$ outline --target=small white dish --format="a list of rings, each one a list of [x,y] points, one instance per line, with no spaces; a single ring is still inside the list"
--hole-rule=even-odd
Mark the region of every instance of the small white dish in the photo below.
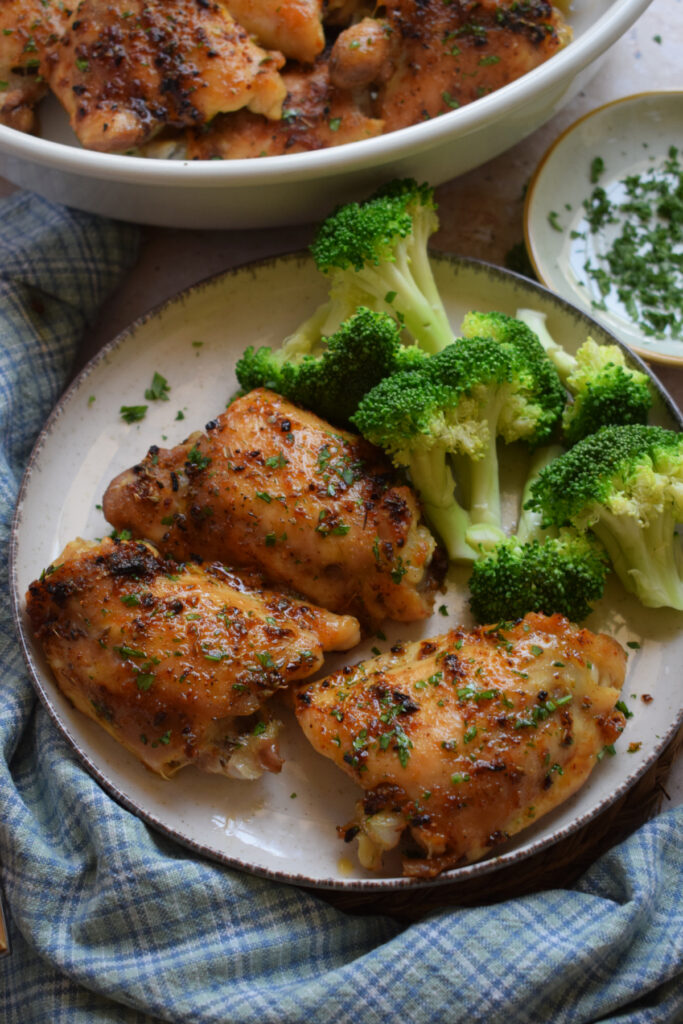
[[[619,300],[613,283],[609,294],[603,296],[598,283],[584,268],[587,261],[597,268],[606,268],[601,256],[621,232],[627,218],[615,206],[625,198],[624,179],[630,176],[645,175],[662,166],[672,145],[678,150],[678,161],[683,163],[683,89],[637,94],[601,106],[574,123],[552,144],[538,166],[527,191],[524,220],[528,253],[540,281],[567,300],[581,307],[627,345],[648,361],[683,366],[683,338],[674,338],[668,329],[659,337],[649,336]],[[604,188],[617,220],[594,233],[590,229],[584,205],[596,187]],[[594,160],[602,160],[604,170],[591,174]]]
[[[21,488],[11,537],[11,588],[16,625],[35,687],[48,712],[89,771],[117,801],[156,828],[198,852],[244,870],[308,886],[373,891],[439,884],[476,877],[525,859],[580,828],[624,794],[665,749],[683,719],[680,666],[683,661],[683,612],[646,609],[613,582],[585,626],[609,633],[623,644],[642,644],[630,657],[623,697],[633,713],[612,757],[604,758],[577,795],[514,838],[489,859],[445,873],[430,883],[400,877],[398,860],[389,858],[379,876],[360,867],[354,847],[345,846],[335,831],[351,817],[360,789],[331,762],[316,753],[285,708],[281,750],[286,761],[281,774],[244,782],[183,768],[170,782],[152,773],[94,722],[76,710],[60,692],[24,616],[27,587],[75,536],[93,539],[110,533],[99,504],[108,482],[156,443],[173,446],[222,410],[236,388],[235,363],[247,344],[277,346],[326,295],[327,283],[307,254],[293,254],[236,268],[182,292],[129,327],[102,350],[81,373],[56,406],[36,443]],[[599,344],[614,342],[601,326],[530,280],[482,263],[451,256],[434,255],[435,277],[455,333],[469,309],[498,310],[512,314],[520,307],[534,307],[546,314],[552,335],[571,352],[591,333]],[[386,651],[394,642],[438,635],[457,623],[470,624],[466,568],[450,572],[447,593],[437,601],[448,609],[419,624],[386,623],[382,639],[373,637],[348,654],[326,659],[325,672],[370,656],[374,645]],[[164,374],[171,388],[168,402],[150,402],[144,421],[126,425],[119,415],[120,405],[138,405],[155,371]],[[503,499],[508,516],[517,506],[525,456],[510,446],[504,462]],[[652,377],[657,402],[651,421],[679,431],[683,423],[672,401]]]

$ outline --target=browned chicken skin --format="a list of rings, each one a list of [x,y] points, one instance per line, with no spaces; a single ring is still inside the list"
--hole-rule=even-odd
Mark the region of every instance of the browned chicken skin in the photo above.
[[[264,587],[257,578],[241,577],[221,567],[179,566],[163,560],[151,546],[138,542],[107,539],[100,542],[72,541],[51,567],[28,588],[27,609],[31,624],[60,687],[75,706],[103,727],[155,772],[168,777],[185,765],[242,778],[254,778],[264,770],[279,771],[281,764],[276,745],[277,726],[261,706],[276,691],[319,670],[325,650],[347,650],[359,641],[358,621],[348,616],[341,617]]]
[[[302,62],[311,63],[323,50],[325,43],[322,22],[321,0],[225,0],[225,4],[235,20],[257,39],[262,46],[282,52],[284,56]]]
[[[285,585],[332,611],[351,612],[370,624],[387,617],[406,622],[427,617],[432,611],[435,587],[440,583],[444,567],[435,555],[435,541],[421,521],[418,501],[377,449],[357,436],[338,429],[266,389],[257,389],[236,401],[202,433],[192,434],[185,443],[170,450],[153,447],[142,461],[113,480],[103,499],[104,516],[114,527],[151,540],[166,555],[180,561],[198,559],[259,567],[275,585]]]
[[[332,48],[330,56],[330,78],[333,85],[341,89],[353,90],[381,81],[391,74],[391,28],[388,24],[374,18],[366,17],[340,33]]]
[[[331,87],[329,62],[321,57],[311,68],[292,64],[281,73],[287,89],[281,121],[273,122],[246,111],[218,117],[207,131],[188,130],[181,154],[188,159],[206,159],[213,158],[234,159],[310,151],[344,144],[376,136],[382,133],[383,121],[368,116],[351,91]]]
[[[74,10],[65,33],[49,58],[48,82],[69,114],[72,126],[84,147],[117,153],[141,145],[162,128],[204,124],[219,113],[247,108],[266,117],[279,118],[286,89],[279,74],[285,57],[257,46],[246,30],[235,22],[222,0],[172,0],[128,0],[112,3],[101,0],[81,0]]]
[[[626,719],[615,707],[625,674],[625,653],[613,639],[572,625],[564,617],[532,614],[513,626],[480,627],[470,632],[458,628],[431,640],[396,646],[392,652],[299,688],[295,700],[298,721],[315,749],[332,760],[366,790],[353,821],[339,831],[349,840],[358,836],[360,860],[369,868],[380,867],[382,851],[396,845],[406,829],[415,846],[414,856],[403,856],[404,874],[431,878],[442,870],[479,859],[568,798],[584,783],[605,746],[612,744],[622,731]]]
[[[560,12],[546,0],[454,0],[446,4],[441,0],[386,0],[378,10],[392,33],[391,75],[383,74],[375,113],[385,122],[385,131],[391,131],[431,118],[468,103],[509,83],[545,61],[569,41],[570,33]]]
[[[35,125],[35,105],[43,96],[47,90],[45,78],[46,67],[45,60],[46,53],[55,43],[63,31],[67,17],[57,0],[0,0],[0,101],[0,123],[21,131],[31,132]]]

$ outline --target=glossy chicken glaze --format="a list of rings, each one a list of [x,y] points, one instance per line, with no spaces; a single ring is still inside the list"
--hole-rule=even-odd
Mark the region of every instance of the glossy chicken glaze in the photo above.
[[[335,762],[366,791],[353,820],[339,831],[348,841],[358,836],[360,857],[366,867],[379,868],[382,851],[397,844],[405,830],[413,845],[403,857],[404,874],[426,877],[482,857],[568,798],[584,783],[603,751],[617,739],[626,721],[616,706],[625,673],[625,653],[616,641],[570,624],[563,617],[531,614],[515,625],[456,629],[430,640],[394,646],[391,652],[298,688],[295,701],[297,719],[314,748]]]
[[[357,436],[335,428],[266,389],[257,389],[233,403],[224,414],[207,424],[207,433],[193,433],[185,443],[169,450],[153,447],[142,461],[113,480],[103,498],[104,515],[115,528],[152,541],[167,556],[179,561],[199,559],[260,568],[271,582],[292,589],[330,610],[353,614],[370,624],[386,618],[412,622],[429,616],[445,567],[432,535],[422,523],[416,495],[400,478],[378,450]]]
[[[358,622],[350,616],[341,617],[263,587],[257,576],[241,577],[220,566],[198,567],[168,563],[148,544],[108,539],[99,542],[75,541],[68,545],[58,560],[30,585],[26,599],[30,623],[61,689],[77,708],[96,721],[155,772],[168,777],[185,765],[243,778],[254,778],[264,770],[279,771],[281,763],[276,746],[277,725],[263,708],[264,701],[276,691],[321,669],[325,650],[346,650],[359,642]]]

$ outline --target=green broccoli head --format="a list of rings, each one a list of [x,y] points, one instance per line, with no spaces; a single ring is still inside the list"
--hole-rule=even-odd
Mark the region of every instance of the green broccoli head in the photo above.
[[[471,523],[470,517],[455,498],[455,483],[449,461],[449,429],[447,413],[456,396],[452,389],[439,384],[429,371],[428,358],[421,366],[397,373],[384,379],[365,395],[351,421],[365,438],[388,453],[396,465],[406,468],[421,499],[427,519],[441,538],[451,558],[458,561],[472,561],[476,554],[465,538]]]
[[[267,347],[246,349],[235,370],[244,392],[260,386],[267,387],[339,426],[347,426],[363,395],[382,379],[402,367],[405,353],[397,323],[391,316],[361,307],[332,335],[309,344],[302,343],[302,334],[288,338],[281,348],[274,351]]]
[[[465,457],[458,461],[456,475],[468,497],[468,505],[473,526],[468,533],[468,542],[477,550],[488,548],[500,539],[502,530],[499,467],[496,439],[501,436],[506,442],[521,441],[534,445],[544,443],[558,422],[564,403],[564,393],[556,379],[557,389],[552,386],[554,372],[531,339],[521,332],[521,341],[518,345],[511,329],[506,340],[495,340],[491,335],[463,337],[430,359],[430,372],[442,387],[446,386],[452,395],[447,412],[448,442],[451,451]],[[477,324],[490,331],[492,326],[483,315],[472,314],[468,322]]]
[[[469,582],[471,611],[478,622],[487,623],[520,619],[530,611],[550,615],[558,613],[577,623],[591,613],[593,603],[602,596],[608,567],[605,554],[597,543],[586,535],[564,530],[556,537],[522,543],[514,536],[504,540],[482,559],[475,562]]]
[[[546,443],[555,431],[565,404],[565,393],[558,374],[533,331],[520,320],[500,312],[487,313],[472,311],[463,318],[462,333],[465,339],[487,338],[499,345],[514,369],[516,400],[508,405],[499,425],[498,433],[507,441],[524,440],[534,445]]]
[[[352,317],[345,321],[335,333],[323,341],[320,354],[304,354],[297,360],[290,360],[283,365],[280,375],[281,390],[290,400],[311,410],[336,425],[346,426],[363,396],[381,380],[395,371],[402,348],[398,324],[390,316],[361,307]]]
[[[330,293],[334,304],[343,306],[351,293],[355,302],[395,315],[425,351],[435,353],[453,340],[453,334],[433,276],[427,248],[429,238],[439,226],[433,189],[412,179],[389,182],[363,202],[353,202],[342,205],[320,225],[311,249],[317,268],[331,277]]]
[[[574,401],[566,406],[562,421],[563,430],[566,441],[571,445],[604,426],[646,423],[653,401],[650,383],[647,375],[636,369],[627,366],[623,351],[616,345],[599,345],[589,337],[576,353],[576,367],[566,380],[566,386],[574,397]]]
[[[659,427],[639,424],[604,428],[588,436],[543,469],[531,487],[526,507],[541,514],[543,524],[558,527],[569,525],[579,531],[591,530],[602,543],[618,576],[627,590],[636,594],[644,605],[653,607],[668,606],[683,610],[683,561],[676,525],[683,520],[683,434]]]
[[[440,386],[428,371],[429,360],[421,367],[414,370],[405,370],[386,377],[363,397],[351,421],[365,438],[390,454],[397,464],[409,465],[412,451],[426,449],[439,445],[443,447],[446,423],[444,413],[450,396],[447,389]]]
[[[243,393],[250,391],[258,387],[266,387],[282,394],[282,359],[278,349],[274,351],[269,347],[257,347],[249,346],[242,355],[236,365],[235,372]]]

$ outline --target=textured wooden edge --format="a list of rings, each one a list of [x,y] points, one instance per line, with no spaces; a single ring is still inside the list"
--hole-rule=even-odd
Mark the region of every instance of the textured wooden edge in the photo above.
[[[668,800],[665,785],[674,758],[683,745],[683,727],[659,758],[628,792],[602,814],[575,833],[524,861],[481,877],[461,882],[420,889],[378,894],[338,892],[319,890],[316,894],[341,911],[358,914],[385,914],[406,922],[415,921],[434,911],[445,907],[487,905],[553,888],[565,889],[571,886],[599,856],[625,839],[662,809],[664,800]]]

